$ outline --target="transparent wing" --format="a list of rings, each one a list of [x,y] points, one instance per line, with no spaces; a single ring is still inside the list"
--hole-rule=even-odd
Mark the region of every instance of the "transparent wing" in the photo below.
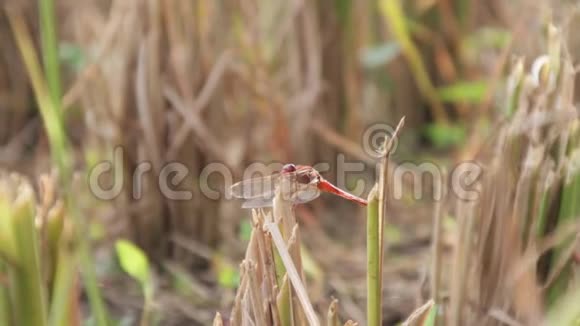
[[[230,190],[233,197],[238,198],[246,199],[267,198],[273,197],[275,193],[276,179],[277,181],[278,174],[270,175],[270,176],[248,179],[239,182],[233,185]]]
[[[320,192],[317,188],[309,188],[298,191],[292,195],[291,202],[294,204],[299,204],[306,203],[315,199],[320,196]],[[242,208],[258,208],[273,207],[274,195],[270,196],[251,199],[247,200],[243,203]]]
[[[245,201],[242,205],[242,208],[250,208],[248,209],[259,208],[272,207],[273,205],[273,198],[253,198],[255,199],[250,199]]]
[[[320,196],[320,192],[317,188],[313,187],[308,187],[296,192],[293,197],[293,203],[296,204],[300,204],[308,202],[313,200]]]
[[[299,204],[308,202],[318,197],[320,192],[315,185],[311,184],[310,172],[301,170],[294,173],[283,173],[285,174],[276,173],[268,176],[243,180],[233,185],[230,189],[231,195],[236,198],[244,199],[246,200],[242,206],[244,208],[253,208],[272,207],[277,187],[280,187],[280,193],[283,197],[283,200],[287,200],[295,204]]]

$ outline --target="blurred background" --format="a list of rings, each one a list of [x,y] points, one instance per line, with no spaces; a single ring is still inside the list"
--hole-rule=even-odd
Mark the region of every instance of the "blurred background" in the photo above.
[[[182,0],[54,1],[5,0],[0,18],[0,168],[27,176],[34,189],[42,193],[41,175],[52,175],[56,195],[73,207],[91,247],[89,251],[103,299],[110,314],[126,325],[137,324],[143,306],[139,285],[122,271],[114,246],[116,239],[129,239],[146,255],[155,278],[154,316],[160,325],[208,325],[217,311],[228,319],[240,278],[238,268],[252,231],[250,211],[241,209],[240,201],[208,199],[200,189],[202,171],[208,164],[220,162],[231,171],[234,181],[242,179],[245,167],[255,162],[329,163],[325,178],[336,183],[337,155],[342,154],[347,162],[363,162],[365,171],[349,174],[344,186],[350,190],[359,179],[368,181],[362,196],[366,197],[375,179],[376,158],[363,151],[364,133],[375,124],[384,123],[394,127],[403,116],[407,119],[392,162],[432,162],[449,169],[458,161],[491,158],[493,146],[515,106],[512,100],[514,67],[528,71],[537,56],[551,52],[551,24],[557,28],[563,61],[575,66],[580,50],[578,6],[572,1],[531,1],[413,0],[390,5],[379,1],[261,1],[257,0],[187,1]],[[325,311],[333,297],[340,301],[342,319],[365,320],[365,209],[323,194],[318,200],[295,208],[302,234],[304,268],[311,300],[317,311]],[[383,308],[385,326],[401,322],[428,297],[434,201],[413,199],[413,188],[408,188],[403,199],[390,202],[384,280],[385,284]],[[123,180],[119,195],[110,200],[97,199],[87,188],[87,173],[100,162],[113,160],[115,147],[124,151],[119,167],[124,173],[103,178],[105,186]],[[178,201],[165,198],[157,187],[159,172],[166,163],[183,162],[190,171],[185,181],[171,187],[194,192],[192,200]],[[459,226],[453,213],[443,215],[441,239],[443,254],[450,257]],[[152,172],[143,174],[141,199],[134,198],[133,174],[140,162],[150,162]],[[564,92],[572,104],[577,102],[579,94],[574,75]],[[83,289],[79,289],[81,320],[92,320]],[[208,180],[210,188],[224,191],[227,181],[214,174]],[[38,84],[25,56],[37,53]],[[514,197],[516,185],[509,189],[493,188]],[[42,87],[51,106],[42,109]],[[49,128],[56,126],[56,136],[64,146],[56,144]],[[33,41],[28,53],[19,38]],[[521,162],[507,154],[506,162]],[[443,268],[453,269],[444,259]]]

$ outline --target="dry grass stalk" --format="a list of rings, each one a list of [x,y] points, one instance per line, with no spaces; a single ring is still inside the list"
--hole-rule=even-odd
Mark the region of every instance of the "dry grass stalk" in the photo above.
[[[241,265],[241,285],[237,292],[231,319],[232,325],[242,325],[246,322],[262,325],[319,325],[319,321],[306,292],[300,250],[300,236],[291,203],[282,200],[282,196],[277,195],[274,200],[274,208],[272,213],[266,213],[262,210],[253,210],[253,228],[244,261]],[[246,302],[247,309],[244,309],[244,300],[249,296],[251,300],[251,306]]]
[[[104,159],[111,159],[109,149],[121,145],[125,151],[123,166],[127,175],[131,175],[135,166],[144,161],[150,162],[156,174],[164,163],[177,161],[187,166],[191,176],[199,176],[206,162],[219,161],[230,167],[245,166],[247,157],[256,157],[252,152],[270,153],[268,159],[286,160],[294,145],[316,149],[308,123],[313,116],[320,114],[338,120],[338,101],[325,112],[316,108],[323,89],[323,29],[336,30],[332,22],[319,21],[317,4],[279,1],[264,3],[259,1],[192,3],[180,1],[127,1],[115,0],[109,6],[90,3],[68,6],[69,12],[63,13],[63,22],[70,26],[72,41],[81,49],[87,63],[78,74],[64,100],[67,107],[78,103],[83,109],[87,129],[83,140],[90,165]],[[212,247],[216,245],[220,234],[233,233],[238,220],[222,224],[218,231],[219,203],[205,197],[196,186],[198,179],[179,185],[178,190],[192,191],[194,200],[176,202],[167,200],[154,189],[157,181],[151,173],[145,173],[141,197],[135,200],[130,178],[126,178],[122,192],[115,200],[119,229],[131,234],[136,241],[154,257],[161,258],[168,256],[188,264],[200,261],[181,248],[169,245],[166,239],[174,233],[186,234],[202,244]],[[318,161],[335,153],[327,149],[305,157],[298,158],[304,161]],[[352,111],[351,118],[355,119],[358,112]],[[358,71],[357,65],[349,68]]]
[[[455,255],[453,265],[453,281],[450,293],[451,298],[449,315],[450,325],[461,325],[470,323],[466,320],[463,311],[468,299],[466,295],[469,282],[468,276],[472,265],[472,259],[471,251],[473,240],[474,210],[476,206],[472,203],[461,201],[458,205],[458,229],[459,235],[457,239]]]
[[[223,326],[223,321],[221,316],[219,312],[217,312],[214,319],[213,324],[213,326]]]
[[[334,298],[329,306],[327,314],[327,326],[338,326],[340,325],[338,315],[338,300]]]
[[[552,280],[568,275],[560,272],[573,268],[569,264],[578,230],[560,219],[565,210],[565,172],[571,170],[575,148],[571,147],[577,134],[575,127],[579,120],[578,108],[572,104],[571,97],[575,77],[567,53],[560,52],[559,33],[551,28],[549,55],[541,60],[550,63],[529,74],[525,74],[515,79],[517,91],[509,93],[514,111],[508,114],[508,121],[499,126],[491,149],[478,160],[485,169],[479,184],[477,202],[455,201],[455,209],[451,210],[458,220],[458,233],[454,256],[454,275],[448,286],[451,290],[446,322],[452,325],[473,324],[496,325],[501,324],[518,325],[539,323],[548,307],[549,297],[553,290]],[[437,270],[433,268],[432,277],[438,278]],[[558,258],[550,258],[558,250]],[[433,286],[433,294],[441,291]]]
[[[277,225],[273,223],[268,223],[264,226],[272,237],[274,243],[286,270],[286,274],[290,280],[297,297],[299,300],[308,320],[310,325],[318,325],[319,323],[318,318],[313,309],[309,299],[301,277],[302,271],[298,272],[292,259],[287,250],[286,245],[279,230]]]
[[[444,199],[436,201],[433,216],[433,237],[431,245],[431,266],[430,289],[431,296],[436,306],[440,304],[441,271],[442,271],[441,263],[442,257],[442,235],[443,227],[442,229],[443,207],[442,209]],[[443,178],[442,182],[446,178]]]
[[[369,195],[367,211],[367,309],[367,322],[371,324],[378,324],[382,323],[383,272],[384,250],[384,232],[387,219],[387,211],[389,196],[388,190],[389,184],[389,166],[390,156],[393,149],[394,145],[398,140],[401,130],[405,122],[405,117],[402,117],[392,135],[385,137],[382,148],[379,176],[379,180]]]
[[[427,302],[415,310],[401,325],[402,326],[425,325],[425,321],[426,317],[430,310],[431,309],[437,309],[434,300],[428,300]]]
[[[265,302],[261,294],[261,285],[258,281],[255,264],[252,260],[246,260],[241,264],[245,271],[245,275],[249,278],[249,291],[256,324],[261,325],[266,325],[267,323],[265,315],[263,302]]]

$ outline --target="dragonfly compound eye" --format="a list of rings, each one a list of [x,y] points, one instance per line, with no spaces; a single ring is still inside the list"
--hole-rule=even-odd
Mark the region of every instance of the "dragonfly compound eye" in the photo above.
[[[308,174],[298,174],[296,177],[296,181],[301,184],[308,184],[312,181],[312,177]]]
[[[295,172],[296,170],[296,166],[294,164],[290,163],[283,166],[282,171],[283,172],[288,172],[286,173]]]

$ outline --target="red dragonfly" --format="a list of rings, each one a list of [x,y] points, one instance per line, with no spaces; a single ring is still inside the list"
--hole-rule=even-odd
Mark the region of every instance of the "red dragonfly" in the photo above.
[[[338,188],[323,178],[317,170],[310,166],[303,165],[285,164],[281,171],[268,176],[244,180],[234,184],[231,188],[231,192],[234,197],[244,199],[243,208],[252,208],[271,207],[278,188],[283,199],[294,204],[299,204],[308,202],[315,199],[320,195],[321,191],[331,193],[358,204],[366,206],[367,201]]]

